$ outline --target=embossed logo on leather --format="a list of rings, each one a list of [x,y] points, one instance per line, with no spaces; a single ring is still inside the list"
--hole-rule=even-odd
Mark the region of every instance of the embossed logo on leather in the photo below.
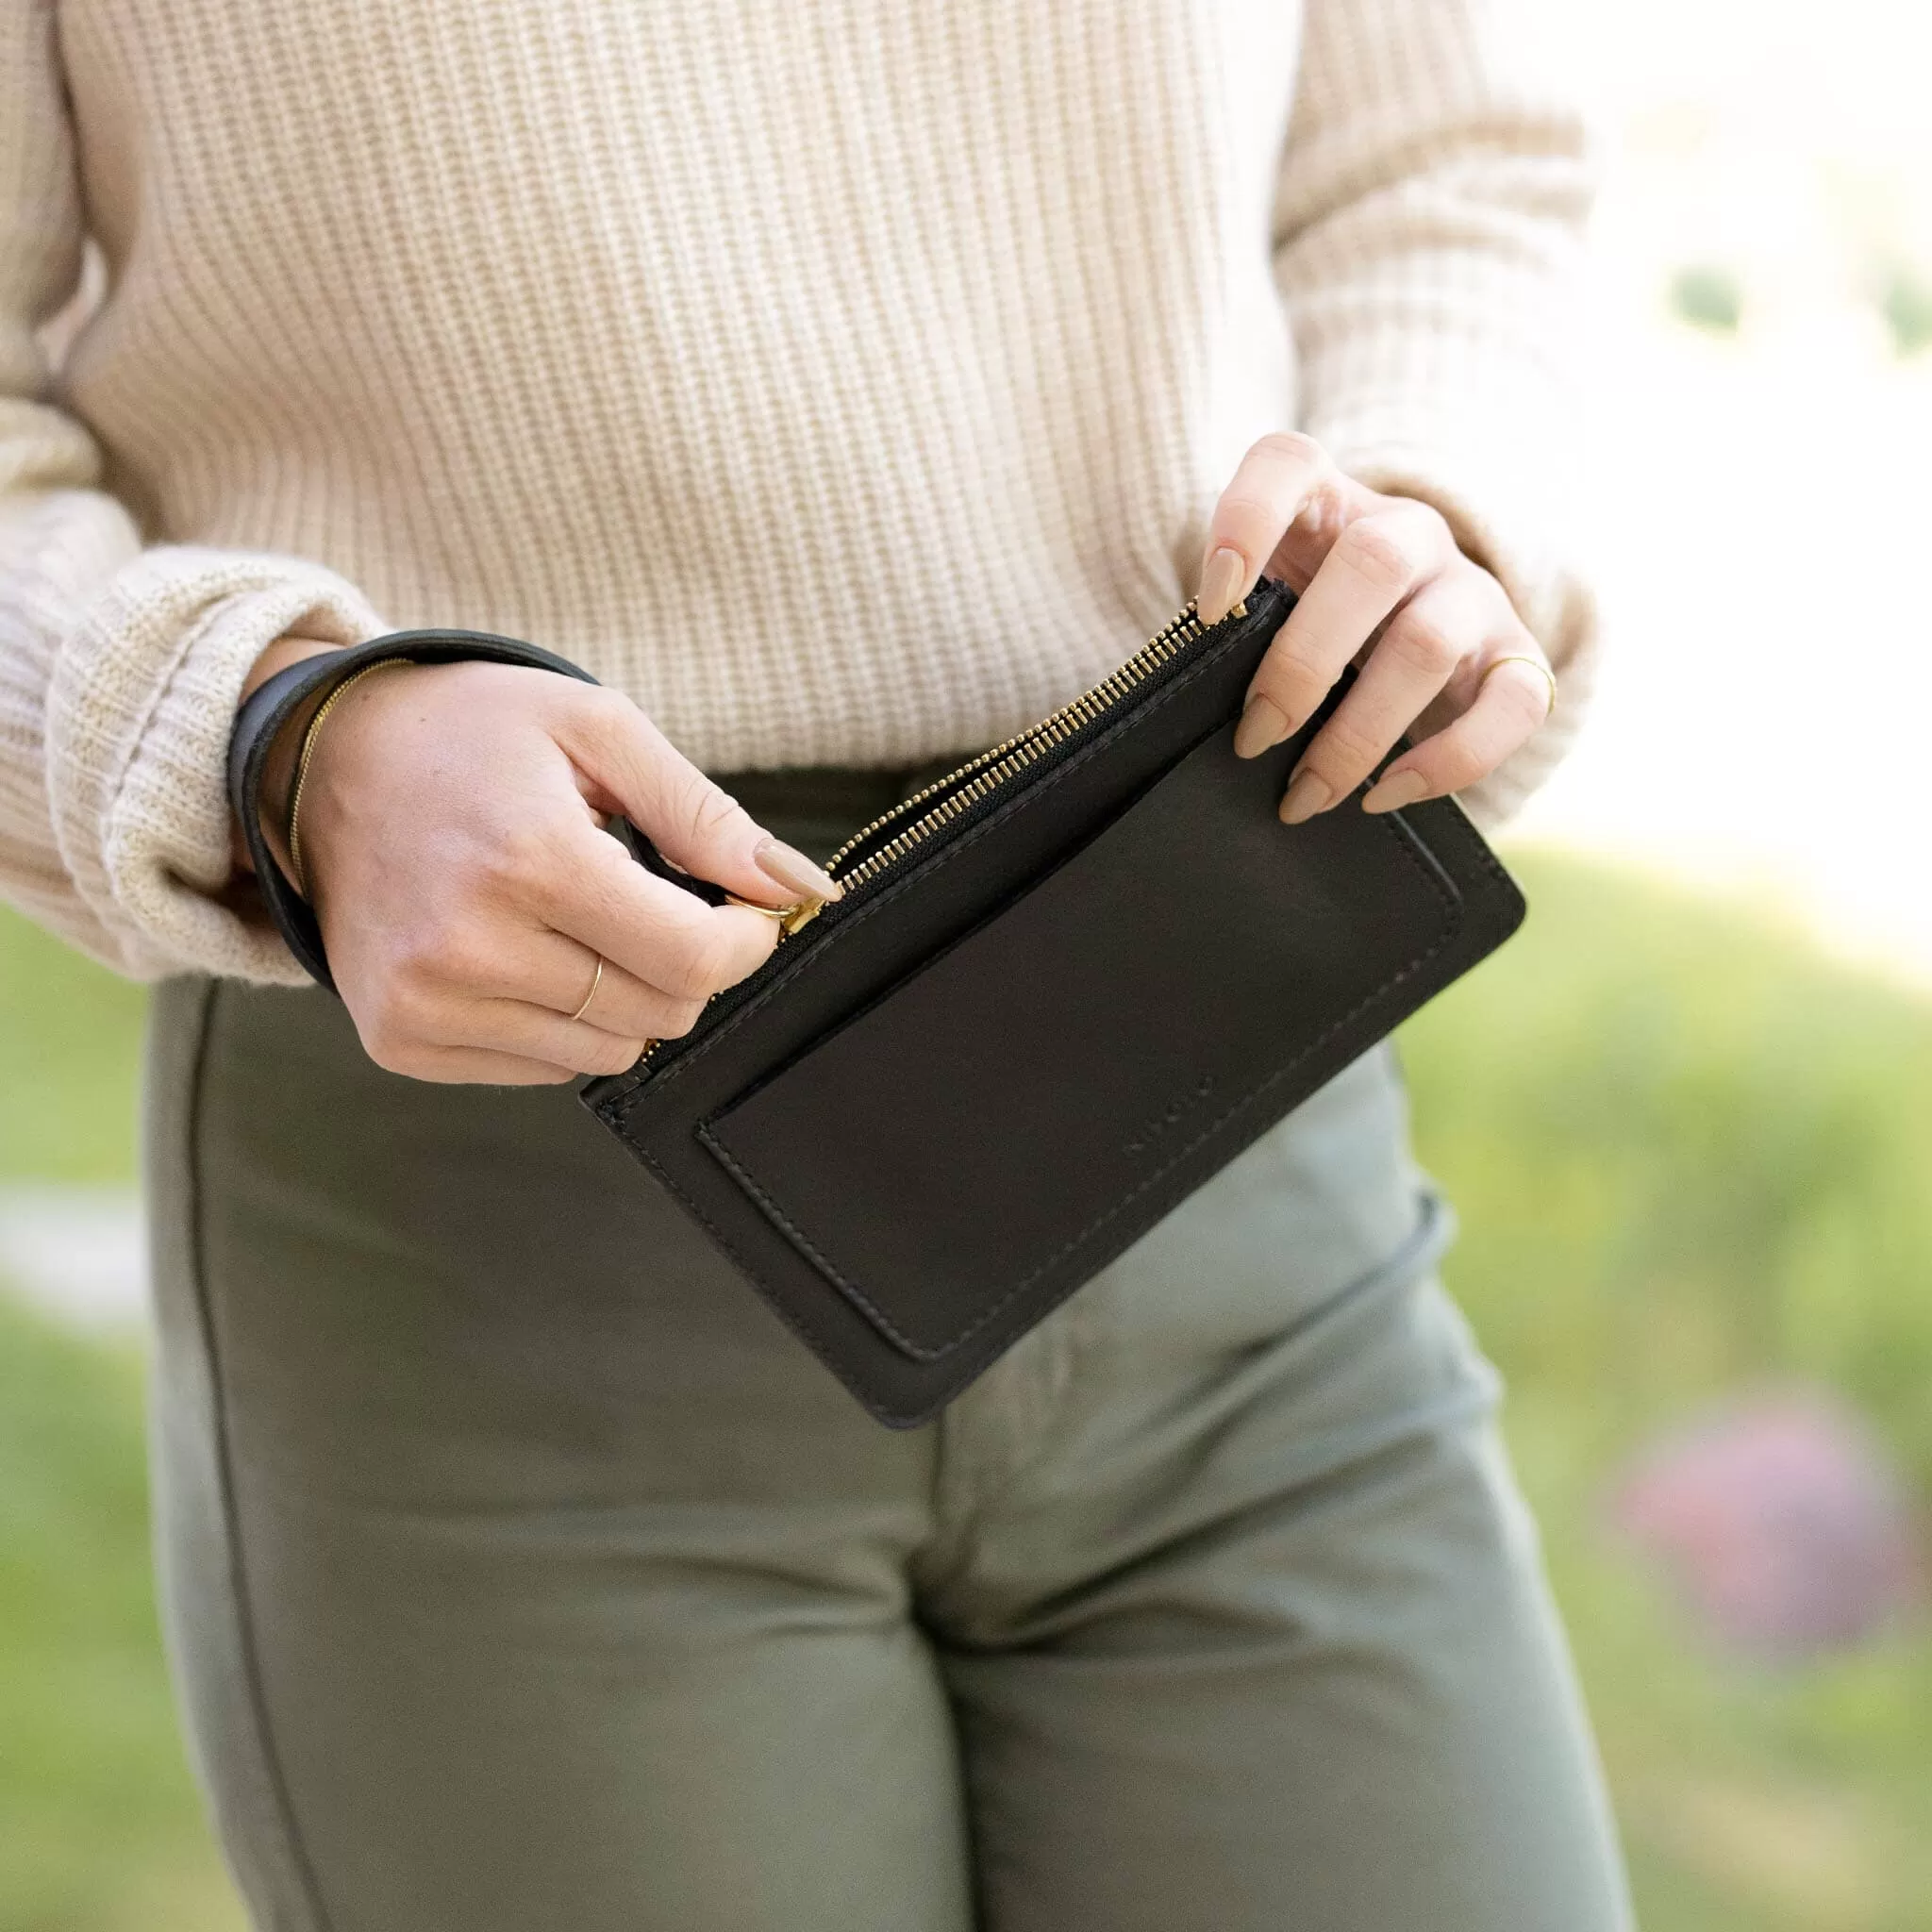
[[[1210,1095],[1216,1083],[1211,1075],[1204,1075],[1197,1083],[1169,1103],[1160,1112],[1143,1124],[1123,1146],[1123,1152],[1131,1157],[1148,1152],[1174,1126]]]

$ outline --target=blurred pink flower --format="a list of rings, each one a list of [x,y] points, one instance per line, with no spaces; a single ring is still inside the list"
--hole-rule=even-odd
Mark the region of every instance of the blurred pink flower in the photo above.
[[[1797,1391],[1754,1398],[1705,1420],[1643,1455],[1616,1488],[1611,1519],[1624,1537],[1668,1572],[1694,1612],[1725,1642],[1758,1656],[1795,1659],[1855,1645],[1897,1619],[1917,1598],[1924,1571],[1906,1488],[1858,1420],[1822,1392]]]

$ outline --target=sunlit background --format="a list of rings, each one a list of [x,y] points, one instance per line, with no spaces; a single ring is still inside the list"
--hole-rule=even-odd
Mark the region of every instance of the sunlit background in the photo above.
[[[1932,508],[1932,10],[1899,0],[1518,0],[1521,12],[1595,89],[1613,142],[1614,170],[1599,215],[1593,529],[1612,640],[1591,736],[1525,821],[1526,834],[1639,859],[1678,876],[1790,906],[1832,949],[1932,981],[1932,894],[1910,843],[1922,816],[1923,734],[1932,703],[1932,607],[1921,589]]]
[[[1463,1211],[1453,1280],[1512,1385],[1508,1422],[1591,1695],[1650,1932],[1920,1932],[1932,1924],[1932,1666],[1922,1531],[1932,1483],[1932,921],[1919,784],[1932,689],[1932,607],[1924,591],[1932,384],[1932,10],[1877,1],[1624,0],[1614,8],[1524,0],[1524,20],[1596,90],[1614,164],[1600,223],[1593,532],[1612,636],[1592,735],[1507,841],[1536,906],[1525,934],[1407,1032],[1421,1146]],[[201,1826],[166,1702],[147,1578],[141,1449],[139,1248],[133,1203],[133,1069],[142,999],[0,912],[0,1274],[16,1292],[0,1295],[0,1932],[231,1932],[240,1924]]]

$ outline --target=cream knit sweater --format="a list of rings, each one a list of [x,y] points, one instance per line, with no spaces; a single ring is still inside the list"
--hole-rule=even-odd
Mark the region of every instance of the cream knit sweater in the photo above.
[[[391,627],[442,623],[529,637],[627,690],[707,768],[918,761],[1005,736],[1107,673],[1190,595],[1207,514],[1244,447],[1267,428],[1304,425],[1369,484],[1432,500],[1507,585],[1565,679],[1559,724],[1490,783],[1481,806],[1506,811],[1548,768],[1577,714],[1592,625],[1564,523],[1575,238],[1589,186],[1575,116],[1532,82],[1485,0],[6,0],[0,16],[0,891],[81,947],[137,976],[192,970],[299,980],[280,943],[230,912],[224,748],[239,685],[261,647],[289,629],[352,641]],[[57,372],[42,327],[75,291],[88,237],[106,261],[106,297]]]

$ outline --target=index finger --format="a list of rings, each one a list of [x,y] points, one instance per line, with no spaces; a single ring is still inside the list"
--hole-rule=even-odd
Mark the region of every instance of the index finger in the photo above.
[[[716,907],[639,865],[616,839],[585,824],[535,897],[534,908],[549,927],[583,943],[647,985],[679,1000],[702,1000],[747,976],[770,956],[778,937],[777,922],[762,912],[729,905]]]
[[[1196,607],[1203,623],[1218,623],[1247,593],[1307,501],[1334,473],[1333,465],[1320,442],[1297,431],[1264,435],[1250,447],[1214,508],[1208,533]]]

